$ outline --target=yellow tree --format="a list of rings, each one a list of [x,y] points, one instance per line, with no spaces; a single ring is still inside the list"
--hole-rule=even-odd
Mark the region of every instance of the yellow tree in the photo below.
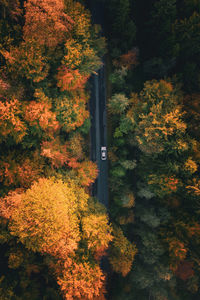
[[[110,262],[114,271],[123,275],[121,276],[125,276],[130,272],[134,258],[137,252],[137,250],[136,246],[129,241],[124,235],[122,230],[118,227],[117,228],[115,225],[113,234],[114,234],[113,242],[111,248],[110,247],[109,260]]]
[[[89,199],[89,195],[77,184],[71,180],[61,181],[61,180],[41,178],[38,182],[33,183],[31,187],[25,191],[21,189],[11,192],[0,201],[0,215],[8,221],[8,227],[12,236],[14,236],[28,249],[45,255],[47,264],[55,276],[65,299],[92,299],[94,296],[98,296],[104,285],[105,277],[99,265],[99,257],[94,257],[100,249],[106,250],[110,241],[112,240],[112,230],[110,225],[108,225],[108,217],[105,210],[102,206]]]
[[[89,116],[89,112],[86,107],[86,103],[88,98],[86,94],[82,91],[74,91],[70,96],[65,94],[62,98],[58,98],[56,102],[56,106],[55,110],[57,114],[57,118],[63,129],[67,132],[73,131],[74,130],[78,127],[80,127]]]
[[[127,117],[133,124],[135,138],[140,149],[147,154],[151,155],[153,153],[160,153],[165,150],[170,150],[180,152],[188,150],[189,145],[184,139],[184,135],[187,127],[183,120],[183,113],[179,104],[178,106],[177,96],[172,84],[163,80],[158,81],[152,81],[146,82],[144,88],[138,97],[133,95],[131,100],[132,106],[127,113]]]

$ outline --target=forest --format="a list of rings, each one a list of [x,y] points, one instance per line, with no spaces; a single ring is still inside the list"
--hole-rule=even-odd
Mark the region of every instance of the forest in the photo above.
[[[143,300],[200,300],[200,129],[200,1],[193,0],[92,0],[94,6],[102,3],[104,10],[104,26],[93,23],[90,0],[0,0],[0,300]],[[105,207],[91,192],[99,172],[96,162],[90,160],[91,143],[90,139],[91,117],[90,113],[91,95],[91,79],[102,66],[104,60],[106,70],[107,112],[109,207]]]

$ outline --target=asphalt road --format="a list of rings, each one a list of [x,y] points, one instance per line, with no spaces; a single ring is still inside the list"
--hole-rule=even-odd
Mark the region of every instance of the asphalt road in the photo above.
[[[93,75],[91,79],[92,87],[90,103],[91,123],[91,159],[97,163],[99,172],[96,182],[93,185],[93,189],[92,194],[98,198],[101,203],[108,207],[108,164],[107,160],[101,160],[101,146],[107,146],[107,137],[106,114],[106,104],[105,83],[105,79],[104,66],[99,70],[98,75]]]
[[[96,162],[98,166],[99,174],[97,179],[93,186],[92,194],[99,199],[99,201],[108,207],[108,161],[101,159],[101,146],[107,146],[107,140],[106,107],[106,94],[105,73],[105,69],[104,58],[102,58],[102,65],[101,69],[97,73],[97,75],[93,75],[91,79],[91,94],[90,103],[91,125],[90,137],[91,145],[91,159]],[[100,24],[103,29],[104,13],[104,9],[103,2],[95,2],[91,0],[90,5],[90,9],[92,13],[92,21],[96,24]]]

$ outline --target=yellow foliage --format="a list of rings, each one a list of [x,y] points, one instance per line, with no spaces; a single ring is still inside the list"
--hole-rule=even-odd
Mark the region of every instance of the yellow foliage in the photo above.
[[[106,249],[107,248],[109,243],[112,239],[112,231],[111,226],[108,225],[108,219],[106,214],[102,215],[90,214],[88,216],[84,217],[83,216],[82,222],[83,238],[87,239],[88,244],[88,248],[94,251],[98,251],[100,248],[102,251],[102,248]]]
[[[66,96],[61,99],[57,99],[56,106],[57,118],[59,121],[63,129],[67,132],[73,131],[74,130],[78,127],[82,126],[84,122],[89,116],[89,111],[87,110],[86,103],[88,99],[87,95],[86,95],[82,92],[76,92],[78,91],[74,92],[72,96],[68,97],[66,97]]]
[[[190,185],[185,187],[189,190],[189,191],[194,193],[195,195],[200,196],[200,180],[194,179],[193,178],[193,183]]]
[[[92,250],[93,252],[101,249],[103,252],[103,249],[107,249],[110,241],[111,241],[113,237],[112,234],[112,227],[107,223],[109,222],[107,213],[103,205],[90,199],[88,203],[88,209],[84,214],[82,218],[82,222],[83,238],[87,240],[88,248]]]
[[[67,13],[71,18],[74,22],[73,23],[72,31],[74,35],[80,38],[81,37],[85,43],[90,37],[90,33],[91,19],[89,11],[85,9],[85,8],[81,3],[71,0],[64,0],[65,5],[65,9]]]
[[[163,80],[158,81],[155,80],[146,82],[144,88],[139,95],[133,94],[131,96],[130,102],[131,106],[127,113],[127,117],[133,125],[134,133],[134,137],[137,142],[140,149],[147,154],[159,153],[170,148],[175,150],[182,151],[186,150],[188,147],[187,142],[184,142],[184,135],[187,127],[185,122],[183,120],[184,113],[182,112],[182,108],[178,103],[177,96],[173,90],[172,84]]]
[[[65,44],[65,49],[67,53],[64,57],[63,64],[65,63],[68,67],[73,69],[78,67],[81,63],[82,59],[82,55],[81,51],[82,49],[82,45],[78,43],[78,42],[73,39],[69,39]]]
[[[12,212],[9,227],[12,235],[18,236],[19,240],[29,249],[43,253],[48,253],[56,257],[65,257],[70,253],[77,249],[80,238],[79,225],[79,220],[77,214],[79,208],[79,204],[75,192],[77,188],[73,182],[64,183],[60,180],[56,181],[53,179],[40,179],[39,181],[34,183],[28,190],[20,195],[21,200]],[[83,200],[86,206],[87,197],[82,189]],[[10,196],[12,199],[12,194]]]
[[[137,252],[137,250],[135,246],[130,242],[128,240],[124,235],[122,231],[119,227],[115,227],[117,228],[114,228],[114,236],[110,251],[109,258],[110,263],[114,271],[123,275],[121,276],[125,276],[130,272],[134,258]]]
[[[184,169],[192,174],[196,172],[198,168],[198,167],[195,161],[194,162],[190,156],[185,163],[184,165]]]
[[[70,156],[71,155],[77,159],[82,159],[84,158],[83,143],[83,138],[80,133],[76,132],[78,133],[75,132],[71,138],[70,138],[67,146],[67,150],[70,152]]]
[[[78,262],[65,264],[61,272],[57,278],[58,286],[59,284],[65,300],[81,299],[93,299],[94,296],[99,296],[100,291],[104,283],[105,277],[102,272],[100,268],[97,264],[92,264],[83,260],[82,262]]]
[[[58,284],[65,299],[96,299],[99,295],[103,300],[103,290],[105,277],[99,266],[99,258],[105,253],[102,251],[107,249],[109,243],[112,239],[112,229],[108,222],[108,218],[105,207],[92,199],[88,200],[89,195],[72,180],[65,182],[53,178],[47,179],[43,178],[36,182],[27,191],[19,190],[11,192],[4,198],[0,202],[0,215],[4,218],[8,220],[8,227],[12,235],[16,236],[21,243],[27,248],[33,251],[45,255],[47,253],[46,260],[49,267],[57,279]],[[17,268],[21,264],[20,254],[16,253],[10,253],[9,262],[11,268]],[[33,272],[40,272],[39,268],[33,265],[29,265],[26,270],[29,275]]]

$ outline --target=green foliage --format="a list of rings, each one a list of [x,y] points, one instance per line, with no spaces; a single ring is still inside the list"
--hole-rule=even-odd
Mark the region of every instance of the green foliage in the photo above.
[[[136,27],[134,22],[131,17],[130,1],[128,0],[123,1],[121,0],[120,1],[116,0],[110,0],[107,5],[108,5],[109,17],[108,21],[109,27],[109,32],[111,40],[110,48],[111,52],[112,55],[116,57],[127,51],[131,49],[135,40],[136,34]]]
[[[152,34],[153,42],[159,47],[157,51],[160,51],[157,54],[161,55],[163,57],[171,57],[175,56],[176,58],[177,53],[175,53],[175,47],[174,38],[172,32],[172,24],[175,22],[176,18],[177,11],[176,10],[176,0],[168,0],[170,1],[158,0],[160,1],[155,1],[153,7],[151,14],[150,25],[151,26],[153,27],[150,34],[154,33],[154,37]],[[157,26],[159,26],[159,30],[157,30]],[[156,51],[156,47],[154,46],[154,47]]]
[[[119,114],[124,112],[127,108],[129,104],[128,98],[125,95],[121,94],[114,94],[110,100],[109,98],[108,107],[108,108],[112,115],[113,114]]]
[[[110,6],[108,22],[108,31],[112,32],[113,38],[108,34],[111,57],[113,58],[110,79],[112,89],[108,106],[111,120],[110,125],[111,130],[110,139],[110,176],[111,216],[126,231],[128,239],[136,241],[138,253],[134,261],[134,265],[125,282],[122,278],[114,276],[111,299],[133,299],[180,300],[184,299],[195,300],[199,297],[198,281],[199,267],[198,251],[199,247],[199,199],[199,179],[198,172],[200,159],[199,150],[199,107],[198,103],[199,85],[199,31],[199,1],[187,0],[179,1],[173,0],[139,1],[126,1],[121,9],[121,15],[114,16],[122,2],[110,1]],[[139,49],[139,65],[133,70],[119,67],[120,56],[128,50],[123,42],[127,32],[123,27],[123,15],[130,7],[132,13],[131,20],[137,24],[137,45]],[[135,194],[134,207],[125,207],[128,189]],[[120,104],[116,100],[116,96],[125,95],[128,99],[128,105],[122,109]],[[128,168],[130,162],[136,160],[134,168]],[[127,172],[123,176],[118,162]],[[124,31],[123,37],[119,43],[120,30]],[[133,224],[126,222],[131,214]],[[121,28],[117,27],[117,22],[120,18],[121,22]],[[118,37],[115,37],[115,27],[119,31]],[[171,80],[165,77],[172,76]]]
[[[200,51],[199,42],[200,37],[198,27],[199,29],[200,17],[199,12],[194,11],[192,15],[189,17],[181,20],[177,20],[174,24],[173,29],[175,36],[176,42],[179,46],[180,51],[179,55],[180,65],[179,69],[182,74],[183,83],[187,86],[183,87],[190,92],[195,91],[199,91],[200,88],[199,83],[199,72],[200,74],[199,65],[199,55]],[[181,63],[186,61],[188,63],[181,66]]]

